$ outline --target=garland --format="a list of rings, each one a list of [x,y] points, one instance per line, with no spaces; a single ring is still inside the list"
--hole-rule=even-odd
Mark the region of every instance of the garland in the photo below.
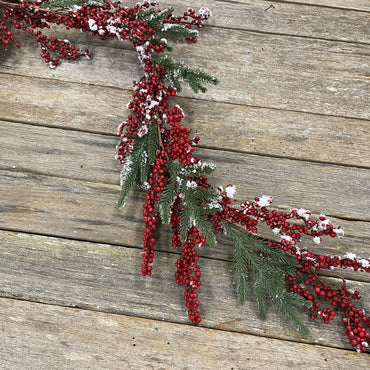
[[[0,2],[0,41],[5,44],[13,42],[20,47],[9,26],[29,33],[41,47],[41,56],[52,69],[62,60],[75,60],[81,57],[90,57],[89,50],[80,50],[69,41],[47,36],[42,31],[54,24],[91,33],[102,39],[112,37],[131,42],[136,49],[144,74],[140,81],[134,81],[134,94],[127,107],[133,112],[118,127],[119,143],[116,157],[122,163],[121,190],[118,205],[123,207],[132,188],[137,186],[146,192],[143,208],[143,262],[141,268],[142,275],[151,275],[154,255],[155,233],[160,223],[171,224],[172,246],[182,251],[176,263],[175,281],[185,287],[184,296],[190,321],[195,325],[201,322],[197,289],[201,286],[201,271],[197,249],[205,245],[215,246],[217,233],[222,232],[230,237],[234,244],[234,257],[236,292],[240,302],[246,301],[247,279],[253,276],[258,310],[262,319],[266,318],[267,297],[273,299],[279,310],[289,318],[302,334],[307,334],[308,330],[299,317],[298,308],[303,305],[307,307],[311,319],[321,318],[327,325],[340,311],[345,331],[352,346],[358,351],[367,351],[370,340],[370,317],[353,303],[361,298],[359,291],[349,292],[343,277],[341,286],[337,288],[325,284],[318,277],[318,272],[335,268],[351,269],[370,273],[370,259],[364,259],[352,253],[336,256],[318,254],[298,246],[304,237],[312,239],[318,245],[324,236],[339,237],[345,235],[341,227],[334,227],[324,214],[315,219],[306,209],[293,209],[289,213],[269,209],[273,198],[265,195],[235,205],[236,186],[216,187],[209,183],[207,176],[215,170],[214,164],[205,162],[193,154],[200,137],[190,138],[190,130],[182,124],[184,113],[180,106],[170,106],[169,99],[177,95],[183,83],[187,83],[195,92],[204,92],[206,83],[217,84],[218,79],[201,70],[188,67],[163,52],[171,50],[167,40],[174,37],[196,43],[200,26],[211,16],[211,11],[202,7],[198,13],[189,8],[182,16],[173,16],[173,8],[159,9],[157,2],[143,2],[127,8],[120,2],[88,3],[77,0],[57,0],[50,3],[46,0]],[[267,240],[257,236],[261,222],[267,225],[278,239]]]

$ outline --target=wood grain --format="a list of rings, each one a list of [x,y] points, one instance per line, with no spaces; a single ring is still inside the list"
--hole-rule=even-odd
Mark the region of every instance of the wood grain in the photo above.
[[[285,208],[306,208],[316,213],[320,213],[324,204],[327,214],[333,216],[368,221],[369,194],[368,187],[370,175],[367,169],[308,162],[290,159],[266,157],[249,154],[234,153],[230,155],[227,151],[198,148],[198,155],[205,161],[210,161],[216,164],[217,170],[210,178],[210,182],[217,186],[231,183],[238,185],[238,199],[251,198],[265,194],[273,194],[276,200],[276,207]],[[3,152],[0,158],[0,168],[81,179],[102,183],[118,184],[119,180],[120,165],[113,157],[117,140],[114,136],[94,135],[80,132],[36,127],[27,134],[27,130],[18,135],[19,125],[13,132],[13,136],[9,137],[6,130],[14,124],[0,125],[4,135],[2,142]]]
[[[368,144],[370,140],[370,133],[368,121],[272,109],[256,108],[247,106],[184,98],[179,98],[175,100],[183,108],[185,115],[184,124],[191,128],[194,134],[201,137],[200,147],[220,149],[271,156],[285,157],[312,161],[333,162],[348,165],[369,167],[370,163]],[[92,90],[89,85],[59,81],[10,75],[0,73],[0,120],[14,120],[39,125],[67,128],[105,134],[115,134],[118,124],[127,117],[128,111],[126,105],[131,96],[131,91],[114,89],[107,87],[96,87]],[[2,137],[15,137],[11,142],[14,147],[23,143],[23,137],[29,139],[34,135],[43,136],[44,129],[1,122]],[[109,95],[109,105],[105,102]],[[51,130],[47,135],[53,135]],[[226,121],[220,117],[226,117]]]
[[[303,4],[296,1],[289,3],[282,1],[251,1],[205,0],[201,2],[194,0],[184,2],[180,0],[163,0],[159,2],[161,7],[173,6],[176,13],[182,14],[189,6],[197,10],[200,6],[211,8],[213,15],[206,23],[204,27],[211,26],[245,30],[250,30],[259,32],[285,35],[327,39],[341,41],[370,43],[368,28],[368,14],[350,10],[352,4],[355,9],[370,10],[367,0],[357,0],[349,2],[342,0],[349,8],[343,9],[309,6]],[[333,1],[333,4],[342,5],[337,1]]]
[[[339,317],[330,325],[309,321],[305,309],[301,314],[312,333],[304,339],[270,303],[266,322],[259,319],[252,289],[245,306],[237,302],[233,285],[232,245],[226,237],[220,235],[217,248],[199,249],[203,285],[199,290],[203,320],[199,328],[188,325],[182,290],[174,281],[174,264],[180,253],[170,246],[171,233],[167,225],[161,225],[158,237],[153,277],[145,278],[140,275],[143,194],[134,190],[124,210],[116,207],[120,166],[114,159],[117,127],[127,114],[126,104],[132,93],[132,80],[141,76],[136,54],[131,46],[114,40],[103,41],[78,32],[51,29],[56,35],[76,41],[93,52],[94,59],[63,64],[52,71],[40,59],[40,51],[30,38],[16,33],[23,48],[0,45],[0,315],[7,319],[1,321],[0,368],[73,368],[271,368],[282,369],[306,367],[355,369],[369,367],[369,354],[358,355],[351,349]],[[222,83],[205,94],[196,96],[186,88],[176,100],[186,111],[185,121],[202,140],[198,153],[202,159],[215,162],[219,168],[209,180],[215,184],[236,183],[239,201],[263,194],[275,195],[275,208],[287,210],[293,207],[311,209],[316,215],[323,211],[346,231],[345,238],[324,240],[318,247],[308,240],[301,245],[323,253],[342,255],[351,251],[365,257],[369,256],[369,114],[368,103],[370,98],[368,13],[370,9],[367,1],[321,0],[271,1],[251,0],[224,1],[206,0],[203,5],[213,8],[214,16],[203,30],[197,45],[174,44],[174,56],[190,65],[203,68],[219,77]],[[370,299],[370,274],[341,271],[349,288],[360,290],[364,299],[358,303],[368,312]],[[173,4],[178,9],[199,4],[193,0],[187,3],[168,0],[162,6]],[[322,275],[324,281],[339,287],[342,280]],[[261,236],[270,236],[269,230],[261,228]]]
[[[0,247],[1,258],[0,281],[1,279],[0,293],[2,297],[15,298],[30,301],[95,310],[99,311],[187,324],[188,320],[184,304],[182,288],[177,286],[173,278],[176,255],[162,252],[156,252],[153,274],[150,278],[140,276],[141,255],[138,250],[126,247],[84,242],[2,231],[0,233],[2,240]],[[340,348],[350,348],[340,318],[328,325],[308,319],[306,310],[302,308],[302,318],[311,331],[308,337],[302,337],[288,321],[269,304],[267,321],[261,321],[257,315],[254,295],[252,289],[248,294],[248,301],[242,305],[237,302],[232,279],[232,262],[201,258],[199,262],[202,270],[202,285],[199,291],[203,319],[200,326],[224,330],[317,344]],[[369,309],[366,305],[370,298],[370,283],[347,281],[348,289],[357,289],[362,292],[364,309]],[[328,284],[340,284],[340,281],[330,278]]]
[[[368,0],[275,0],[282,3],[310,4],[315,5],[322,7],[322,6],[326,6],[330,8],[340,8],[348,10],[354,9],[357,10],[370,12],[370,6]]]
[[[366,119],[370,117],[368,111],[364,109],[370,97],[369,82],[367,78],[369,45],[344,43],[264,34],[250,32],[209,27],[203,30],[201,40],[195,45],[175,45],[173,53],[180,60],[195,67],[204,68],[204,60],[208,60],[206,70],[221,79],[218,88],[212,87],[202,97],[209,100],[262,107]],[[36,77],[43,77],[58,80],[129,89],[132,81],[141,75],[135,51],[95,46],[92,51],[94,55],[93,60],[82,60],[75,63],[64,63],[55,69],[46,68],[34,46],[29,42],[25,42],[22,49],[7,54],[0,57],[0,72]],[[194,93],[185,87],[181,96],[196,97]]]
[[[119,186],[25,173],[3,171],[0,180],[0,228],[4,229],[76,239],[130,246],[142,249],[142,205],[144,201],[144,193],[133,192],[124,209],[118,209],[116,205],[119,191]],[[370,253],[368,248],[370,235],[367,222],[340,220],[331,217],[333,225],[341,225],[346,232],[346,237],[337,239],[326,238],[324,242],[317,247],[310,238],[301,244],[315,251],[331,254],[342,255],[348,252],[353,252],[365,257]],[[233,248],[231,243],[228,239],[220,237],[218,248],[205,248],[200,250],[201,255],[231,261],[233,254]],[[171,233],[167,225],[162,225],[158,237],[157,249],[165,251],[175,252],[171,246]],[[370,279],[369,274],[354,274],[349,271],[341,271],[343,276],[366,281]],[[261,235],[269,238],[273,236],[271,231],[261,228]]]
[[[321,369],[347,369],[362,368],[369,360],[369,356],[332,348],[288,342],[242,334],[176,324],[125,316],[5,299],[0,299],[0,314],[7,319],[1,322],[0,366],[5,369],[17,369],[26,367],[30,369],[42,368],[55,369],[66,367],[70,369],[149,369],[156,368],[177,369],[192,368],[203,369],[216,368],[251,369],[255,368],[274,369],[289,369],[301,366],[310,367],[313,363]]]

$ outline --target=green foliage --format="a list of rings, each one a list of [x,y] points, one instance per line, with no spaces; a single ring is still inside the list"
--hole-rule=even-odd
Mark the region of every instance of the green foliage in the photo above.
[[[155,63],[166,69],[166,74],[165,78],[168,84],[176,88],[180,93],[181,89],[181,81],[186,82],[195,93],[201,92],[205,92],[208,90],[202,84],[210,83],[215,85],[219,82],[217,78],[199,69],[189,67],[180,62],[176,62],[170,55],[165,55],[155,60]]]
[[[185,166],[179,163],[171,163],[168,168],[170,172],[169,176],[169,180],[163,192],[159,203],[160,207],[160,215],[163,223],[169,223],[170,217],[170,210],[176,194],[181,194],[183,198],[184,209],[181,215],[181,230],[180,241],[185,242],[187,235],[187,230],[194,224],[203,235],[209,245],[216,246],[216,239],[211,222],[208,219],[208,215],[215,213],[216,209],[212,201],[217,195],[215,191],[211,188],[205,189],[197,184],[193,179],[200,176],[204,176],[212,172],[215,167],[211,164],[204,163],[195,165]]]
[[[224,223],[224,227],[234,243],[235,247],[234,254],[234,263],[237,297],[242,304],[246,299],[247,281],[250,273],[252,273],[255,279],[255,284],[254,288],[258,309],[261,319],[266,320],[266,300],[268,296],[273,299],[277,305],[279,311],[286,315],[288,319],[292,322],[303,335],[308,335],[308,329],[303,323],[298,314],[297,307],[304,305],[310,307],[310,303],[299,295],[286,291],[285,273],[289,272],[293,272],[296,264],[296,260],[278,248],[270,247],[262,240],[253,236],[244,233],[238,230],[232,225],[228,223]]]
[[[74,5],[81,6],[85,4],[104,5],[106,1],[104,0],[99,1],[85,0],[51,0],[46,3],[42,4],[42,7],[47,8],[66,8],[71,7]]]
[[[127,156],[121,174],[121,191],[118,203],[118,207],[123,207],[126,199],[129,193],[134,186],[137,185],[145,188],[145,184],[151,172],[151,167],[154,162],[156,152],[158,148],[158,142],[156,126],[155,124],[149,124],[147,133],[141,137],[136,138],[133,143],[133,150],[131,154]]]
[[[174,201],[177,189],[178,184],[177,183],[177,179],[179,175],[182,168],[182,165],[178,163],[169,162],[168,167],[170,175],[169,182],[165,187],[159,202],[160,215],[161,219],[164,224],[168,224],[170,221],[170,213],[171,207]]]
[[[165,20],[171,15],[174,10],[173,6],[165,9],[158,13],[155,8],[151,8],[145,11],[138,13],[137,19],[147,22],[149,28],[153,28],[156,32],[154,38],[153,43],[158,45],[162,45],[171,52],[172,48],[168,46],[166,40],[163,38],[180,38],[184,39],[190,37],[198,37],[198,31],[190,29],[178,24],[166,23],[165,24]]]
[[[155,160],[155,156],[158,148],[157,133],[157,124],[149,124],[147,134],[140,138],[135,139],[137,140],[140,149],[142,147],[141,151],[140,164],[139,171],[137,172],[136,183],[139,186],[143,186],[147,181],[151,172],[152,167],[151,167]]]
[[[203,235],[209,245],[214,246],[217,244],[216,239],[211,222],[207,218],[208,215],[214,213],[215,209],[210,207],[211,201],[216,195],[212,188],[204,189],[199,186],[194,187],[190,185],[192,182],[183,180],[181,190],[184,195],[185,206],[181,216],[181,230],[180,241],[185,242],[187,234],[187,230],[193,225],[195,225]]]

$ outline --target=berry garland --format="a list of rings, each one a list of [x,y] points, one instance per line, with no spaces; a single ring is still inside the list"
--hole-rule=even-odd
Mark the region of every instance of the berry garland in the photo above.
[[[133,112],[118,127],[119,143],[116,157],[123,165],[121,176],[121,192],[118,204],[123,207],[131,189],[136,185],[146,192],[143,208],[143,262],[141,268],[142,275],[151,275],[154,255],[155,233],[160,223],[170,224],[173,233],[172,246],[181,250],[181,254],[175,265],[177,269],[175,276],[176,282],[185,287],[184,297],[189,318],[193,324],[199,324],[201,320],[197,290],[201,285],[201,271],[197,249],[206,244],[216,246],[216,232],[227,233],[234,243],[235,278],[238,298],[242,303],[246,296],[246,282],[251,274],[255,280],[255,290],[259,313],[262,319],[266,319],[266,297],[273,299],[278,307],[296,326],[303,335],[308,331],[299,317],[297,307],[307,305],[312,320],[320,317],[327,324],[340,312],[346,333],[352,346],[359,352],[368,350],[370,339],[370,316],[355,306],[354,301],[361,299],[359,291],[349,292],[343,279],[339,289],[325,284],[317,276],[319,271],[340,268],[370,273],[370,261],[351,253],[340,256],[321,255],[299,246],[303,237],[309,237],[318,245],[324,236],[340,237],[345,234],[340,227],[336,228],[324,214],[312,219],[310,210],[294,209],[287,213],[269,209],[273,198],[265,195],[235,205],[236,186],[216,187],[209,183],[207,177],[215,168],[214,164],[204,162],[193,154],[200,137],[190,138],[191,131],[182,124],[184,113],[178,105],[171,107],[167,100],[181,91],[181,83],[186,82],[195,92],[206,91],[204,84],[218,82],[216,78],[202,71],[185,66],[162,52],[171,50],[166,39],[176,37],[196,43],[201,24],[211,16],[211,11],[202,7],[197,14],[192,8],[180,16],[173,16],[173,8],[159,9],[157,2],[144,2],[125,8],[121,2],[110,2],[85,4],[77,1],[63,0],[5,1],[0,0],[0,41],[5,44],[13,42],[20,47],[9,26],[22,30],[33,36],[41,48],[41,57],[54,69],[62,59],[75,60],[84,56],[90,58],[89,50],[80,50],[67,40],[46,36],[42,30],[53,24],[62,25],[67,29],[76,29],[96,35],[102,40],[111,37],[131,42],[136,50],[145,75],[138,81],[134,81],[134,93],[128,107]],[[265,223],[280,240],[268,240],[258,237],[260,223]]]

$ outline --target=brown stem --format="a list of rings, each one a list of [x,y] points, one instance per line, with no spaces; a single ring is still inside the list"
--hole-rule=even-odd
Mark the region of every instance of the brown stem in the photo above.
[[[341,275],[334,273],[325,271],[324,275],[321,276],[329,276],[338,278],[342,280],[344,286],[346,287],[346,281]],[[311,270],[310,269],[310,273],[316,277],[316,278],[320,283],[320,284],[324,285],[315,271]]]
[[[156,122],[157,128],[158,144],[161,151],[162,149],[165,153],[166,159],[168,163],[169,161],[169,160],[167,152],[165,149],[163,142],[161,130],[160,123],[159,121]]]
[[[249,236],[257,239],[262,240],[267,242],[268,240],[268,239],[255,235],[251,233],[239,225],[234,223],[228,219],[223,219],[222,222],[226,222],[233,226],[234,228],[243,233],[248,235]]]

